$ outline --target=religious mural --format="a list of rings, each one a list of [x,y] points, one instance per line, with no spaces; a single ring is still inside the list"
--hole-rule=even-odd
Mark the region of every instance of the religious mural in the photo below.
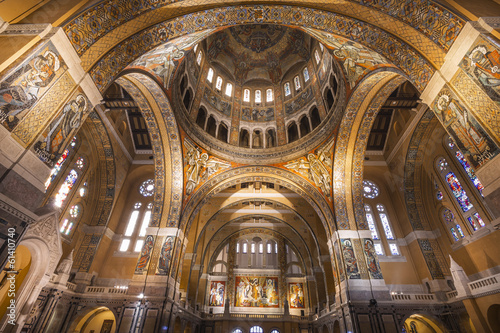
[[[357,263],[357,260],[354,251],[352,241],[349,239],[341,239],[342,251],[344,259],[346,270],[346,274],[349,279],[359,279],[361,278]]]
[[[53,44],[49,42],[37,52],[34,52],[32,56],[27,59],[9,75],[1,80],[0,85],[0,123],[11,132],[31,108],[67,68]]]
[[[167,236],[164,242],[160,252],[159,260],[157,270],[157,274],[160,275],[167,275],[169,270],[170,263],[172,258],[172,251],[174,244],[174,237],[172,236]]]
[[[289,116],[300,110],[309,103],[313,100],[314,95],[311,87],[310,87],[305,90],[296,96],[295,97],[294,99],[289,102],[285,103],[285,107],[284,107],[286,115]]]
[[[351,89],[354,88],[361,78],[369,72],[380,67],[386,66],[391,63],[379,54],[353,41],[341,37],[335,36],[329,33],[310,28],[302,28],[307,32],[330,48],[333,48],[333,54],[335,57],[341,64]]]
[[[468,52],[460,64],[460,66],[467,74],[471,78],[476,82],[481,89],[483,89],[492,100],[500,104],[500,54],[497,47],[491,42],[484,37],[479,37]]]
[[[305,308],[303,283],[289,283],[289,304],[290,308]]]
[[[454,93],[449,88],[444,87],[438,95],[432,104],[432,108],[436,115],[455,142],[460,150],[475,168],[479,167],[490,160],[500,152],[499,148],[485,131],[475,118],[460,102]]]
[[[205,88],[203,95],[203,99],[210,105],[218,111],[225,115],[229,117],[231,116],[232,103],[229,103],[231,102],[225,100],[213,92],[210,88],[206,87]]]
[[[235,307],[270,307],[275,308],[279,307],[278,277],[257,277],[235,276]]]
[[[135,273],[138,274],[142,273],[146,267],[149,261],[150,257],[154,244],[154,239],[152,235],[150,235],[146,237],[146,238],[140,254],[140,256],[136,266]]]
[[[338,240],[337,242],[336,240],[334,243],[334,250],[336,257],[337,261],[337,265],[332,265],[334,266],[333,268],[334,272],[336,267],[338,270],[339,277],[340,281],[344,281],[345,277],[344,270],[342,262],[340,249]]]
[[[163,87],[167,89],[169,88],[175,71],[180,62],[185,55],[186,51],[190,49],[195,45],[212,33],[215,29],[209,29],[190,34],[173,40],[165,44],[163,44],[141,56],[126,68],[139,68],[144,69],[151,73],[161,82],[163,82]]]
[[[368,270],[371,278],[374,279],[383,279],[383,278],[376,252],[374,245],[373,240],[369,238],[363,238],[363,245],[364,243],[363,249],[365,254]]]
[[[211,175],[230,167],[230,163],[210,157],[207,153],[202,151],[199,147],[196,146],[189,140],[185,138],[184,143],[186,151],[185,162],[186,195],[190,195],[200,182],[200,180],[206,181]]]
[[[212,281],[210,285],[209,302],[209,306],[222,306],[224,305],[225,293],[225,281]]]
[[[274,108],[270,107],[271,108],[247,108],[243,107],[241,111],[242,112],[241,119],[243,121],[262,122],[266,122],[274,120]]]
[[[298,173],[312,181],[316,186],[320,188],[326,197],[331,200],[332,193],[331,190],[332,156],[332,148],[335,140],[331,140],[327,145],[321,148],[315,153],[311,153],[304,157],[286,164],[283,166]]]
[[[32,149],[37,156],[50,167],[54,166],[66,149],[92,108],[91,104],[83,93],[80,88],[76,95],[69,102],[65,104],[61,111],[45,130],[41,134],[36,141]]]

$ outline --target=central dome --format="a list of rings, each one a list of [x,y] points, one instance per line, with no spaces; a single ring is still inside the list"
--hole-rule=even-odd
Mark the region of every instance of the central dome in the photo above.
[[[177,73],[173,93],[173,102],[180,117],[181,123],[190,136],[206,149],[219,157],[234,160],[241,163],[264,164],[283,162],[286,155],[289,160],[309,152],[329,136],[336,124],[334,115],[340,115],[344,105],[345,87],[340,68],[334,58],[325,46],[303,31],[284,26],[264,24],[251,24],[231,27],[214,33],[196,45],[185,57]]]

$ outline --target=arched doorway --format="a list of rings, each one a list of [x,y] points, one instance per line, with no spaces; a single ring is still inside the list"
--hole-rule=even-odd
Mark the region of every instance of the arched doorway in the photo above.
[[[492,332],[500,332],[500,304],[495,304],[491,306],[490,306],[487,312],[487,317],[488,323]]]

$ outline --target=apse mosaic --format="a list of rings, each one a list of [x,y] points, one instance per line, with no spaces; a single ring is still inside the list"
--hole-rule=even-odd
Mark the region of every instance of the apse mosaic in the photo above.
[[[500,153],[500,149],[486,132],[469,110],[465,107],[456,96],[448,87],[444,87],[433,102],[431,106],[438,118],[442,123],[444,127],[456,143],[458,147],[464,154],[475,168],[479,168],[485,163],[493,158]]]
[[[209,298],[209,302],[208,305],[210,306],[214,306],[221,307],[224,305],[225,293],[225,281],[211,281],[210,286]]]
[[[290,308],[305,308],[303,283],[298,282],[296,283],[290,283],[288,284],[289,288],[289,304]]]
[[[203,93],[203,100],[213,107],[215,109],[225,115],[229,117],[231,116],[232,103],[229,101],[227,101],[222,98],[217,94],[207,87],[205,87],[205,89]]]
[[[69,145],[77,131],[85,120],[92,108],[91,104],[83,92],[80,87],[67,104],[66,103],[53,120],[40,135],[31,149],[38,157],[50,167],[53,167],[59,159],[64,153],[65,149]]]
[[[21,120],[25,117],[29,110],[67,69],[67,67],[52,43],[48,42],[37,51],[33,52],[31,56],[0,81],[0,123],[11,132]]]
[[[256,122],[266,122],[274,120],[275,116],[274,109],[273,107],[261,108],[253,107],[255,108],[242,107],[241,112],[241,120],[243,121]]]
[[[351,239],[341,239],[342,251],[343,256],[344,260],[345,268],[348,279],[361,279],[360,271],[358,267],[358,262],[355,255],[353,245]]]
[[[275,308],[279,307],[279,298],[278,277],[271,277],[253,276],[249,277],[245,276],[235,276],[235,307],[264,307]]]
[[[284,6],[260,6],[245,6],[218,8],[203,11],[198,13],[195,20],[193,15],[180,16],[170,21],[157,24],[141,31],[120,42],[114,48],[98,61],[90,71],[91,76],[99,89],[103,91],[122,69],[141,55],[144,51],[149,50],[174,38],[198,31],[230,25],[257,23],[291,24],[295,26],[304,26],[317,29],[327,29],[327,32],[353,39],[357,43],[368,45],[375,51],[382,55],[403,71],[420,91],[424,89],[434,72],[432,65],[412,47],[401,40],[385,31],[365,22],[333,13],[317,10]],[[83,25],[77,19],[64,28],[77,50],[84,46],[89,40],[83,41],[79,33],[87,29],[88,25]]]
[[[303,109],[303,108],[314,100],[314,95],[311,87],[308,87],[308,88],[299,94],[292,100],[291,101],[284,104],[284,108],[285,110],[286,116],[288,116],[292,115],[298,111]]]

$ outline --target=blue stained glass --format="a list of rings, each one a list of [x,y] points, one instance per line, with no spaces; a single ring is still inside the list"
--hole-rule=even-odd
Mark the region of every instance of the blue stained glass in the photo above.
[[[460,226],[460,225],[457,224],[456,227],[458,232],[460,236],[460,238],[463,238],[464,236],[464,234]]]
[[[455,228],[451,227],[453,228],[450,228],[451,233],[455,241],[458,241],[459,239],[457,231],[456,232]]]
[[[459,162],[462,166],[473,183],[481,195],[481,196],[485,197],[484,196],[482,192],[484,189],[484,187],[480,181],[477,177],[473,169],[469,164],[465,158],[461,151],[457,150],[456,153],[456,157]]]
[[[449,172],[446,176],[446,180],[452,192],[461,208],[464,212],[466,212],[472,208],[473,206],[465,191],[461,185],[458,179],[454,173],[453,172]]]
[[[467,219],[469,223],[474,230],[475,231],[479,229],[479,227],[475,220],[471,217],[467,217]]]
[[[479,223],[480,227],[484,227],[485,225],[484,221],[482,219],[479,214],[480,213],[475,212],[477,213],[474,213],[473,215],[478,223]]]
[[[61,207],[64,201],[68,195],[76,181],[78,177],[78,173],[74,170],[71,170],[67,177],[61,186],[61,187],[55,199],[55,204],[57,207]]]
[[[45,189],[47,190],[50,186],[52,182],[56,177],[62,166],[66,160],[69,154],[69,150],[67,149],[66,149],[61,156],[58,161],[55,165],[45,183]]]

